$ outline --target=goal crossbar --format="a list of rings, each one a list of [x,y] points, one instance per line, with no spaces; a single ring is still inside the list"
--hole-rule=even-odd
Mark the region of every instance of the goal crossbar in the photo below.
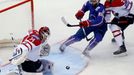
[[[35,26],[34,21],[34,5],[33,0],[25,0],[23,1],[18,3],[8,7],[0,10],[0,13],[2,13],[6,11],[14,8],[19,6],[28,2],[31,2],[31,20],[32,26],[31,26],[33,30],[34,28],[34,24]]]

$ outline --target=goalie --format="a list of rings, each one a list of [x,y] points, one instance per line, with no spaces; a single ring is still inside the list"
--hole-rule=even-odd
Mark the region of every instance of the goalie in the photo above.
[[[43,75],[48,75],[49,72],[50,75],[54,75],[52,73],[53,63],[47,60],[42,59],[38,59],[40,58],[40,56],[48,55],[50,50],[50,47],[48,43],[47,44],[47,40],[50,35],[50,31],[48,27],[42,27],[38,30],[40,31],[35,30],[31,30],[27,36],[25,36],[21,43],[15,48],[13,54],[13,58],[11,60],[11,64],[18,65],[20,65],[23,71],[36,73],[43,72]]]

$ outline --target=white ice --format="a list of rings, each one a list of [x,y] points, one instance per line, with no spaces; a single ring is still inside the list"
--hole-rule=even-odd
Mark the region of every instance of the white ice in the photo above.
[[[116,45],[116,44],[111,43],[112,34],[111,34],[110,30],[108,30],[102,42],[98,44],[99,45],[90,52],[91,56],[91,58],[88,67],[83,70],[79,75],[134,75],[134,52],[134,40],[133,42],[134,34],[133,36],[134,30],[134,25],[130,25],[125,31],[125,36],[126,36],[125,40],[126,46],[128,51],[127,52],[128,56],[121,57],[113,56],[112,53],[118,49]],[[62,40],[64,40],[68,38],[68,37],[72,35],[77,31],[79,27],[74,28],[70,28],[66,26],[61,22],[60,18],[63,16],[67,19],[69,23],[76,24],[80,21],[76,20],[75,16],[76,11],[80,9],[83,4],[86,0],[34,0],[35,2],[35,29],[37,29],[41,26],[45,25],[49,27],[51,31],[51,35],[49,40],[48,42],[52,45]],[[19,24],[16,20],[15,23],[17,25],[15,29],[14,28],[12,25],[7,25],[10,27],[8,28],[14,29],[12,31],[6,30],[5,32],[6,26],[4,30],[2,28],[0,31],[0,38],[6,37],[10,37],[7,35],[11,32],[13,32],[16,38],[20,38],[26,34],[27,30],[31,27],[24,26],[25,29],[21,30],[18,26],[19,25],[20,27],[26,24],[31,24],[29,23],[25,23],[25,20],[22,22],[19,21]],[[81,50],[81,52],[82,52],[88,43],[87,41],[83,40],[80,42],[76,43],[72,45],[71,46],[75,47]],[[9,12],[8,10],[8,12],[0,14],[0,17],[5,17],[7,14],[13,16],[11,15],[13,11]],[[0,18],[1,21],[5,21],[4,24],[7,24],[5,20],[6,20],[5,18],[3,19]],[[86,19],[88,14],[85,15],[83,20]],[[27,20],[27,18],[30,16],[26,17],[26,16],[22,18]],[[105,0],[101,0],[102,4],[104,1]],[[134,11],[132,8],[132,13],[134,13]],[[3,24],[4,23],[0,23],[2,26]],[[16,16],[14,17],[17,17],[13,19],[15,19],[18,17]],[[92,34],[88,36],[90,37]],[[11,19],[13,18],[12,16]],[[21,15],[20,13],[19,15]],[[20,35],[21,33],[21,37]],[[30,23],[30,20],[29,21]]]

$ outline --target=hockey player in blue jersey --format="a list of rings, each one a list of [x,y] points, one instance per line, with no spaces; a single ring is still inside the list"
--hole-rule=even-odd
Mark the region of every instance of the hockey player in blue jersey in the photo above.
[[[76,42],[78,42],[85,38],[88,35],[92,32],[94,33],[94,38],[92,38],[92,39],[87,46],[83,52],[84,55],[89,57],[89,51],[93,49],[100,41],[102,41],[103,38],[107,30],[107,23],[106,25],[104,17],[105,13],[105,6],[104,8],[103,4],[100,3],[100,0],[89,0],[83,5],[82,9],[79,10],[75,15],[78,20],[80,20],[79,26],[80,24],[80,29],[76,32],[77,33],[73,35],[66,40],[60,47],[60,51],[63,52],[64,52],[65,48],[70,45]],[[81,21],[81,19],[82,19],[84,15],[87,11],[90,11],[89,16],[87,20]]]

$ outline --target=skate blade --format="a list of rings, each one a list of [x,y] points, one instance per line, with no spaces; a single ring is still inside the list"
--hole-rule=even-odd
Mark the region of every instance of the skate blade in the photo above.
[[[129,55],[126,53],[120,53],[122,54],[113,55],[119,57],[123,57]]]
[[[82,55],[89,59],[91,58],[90,54],[81,53],[84,54]]]

